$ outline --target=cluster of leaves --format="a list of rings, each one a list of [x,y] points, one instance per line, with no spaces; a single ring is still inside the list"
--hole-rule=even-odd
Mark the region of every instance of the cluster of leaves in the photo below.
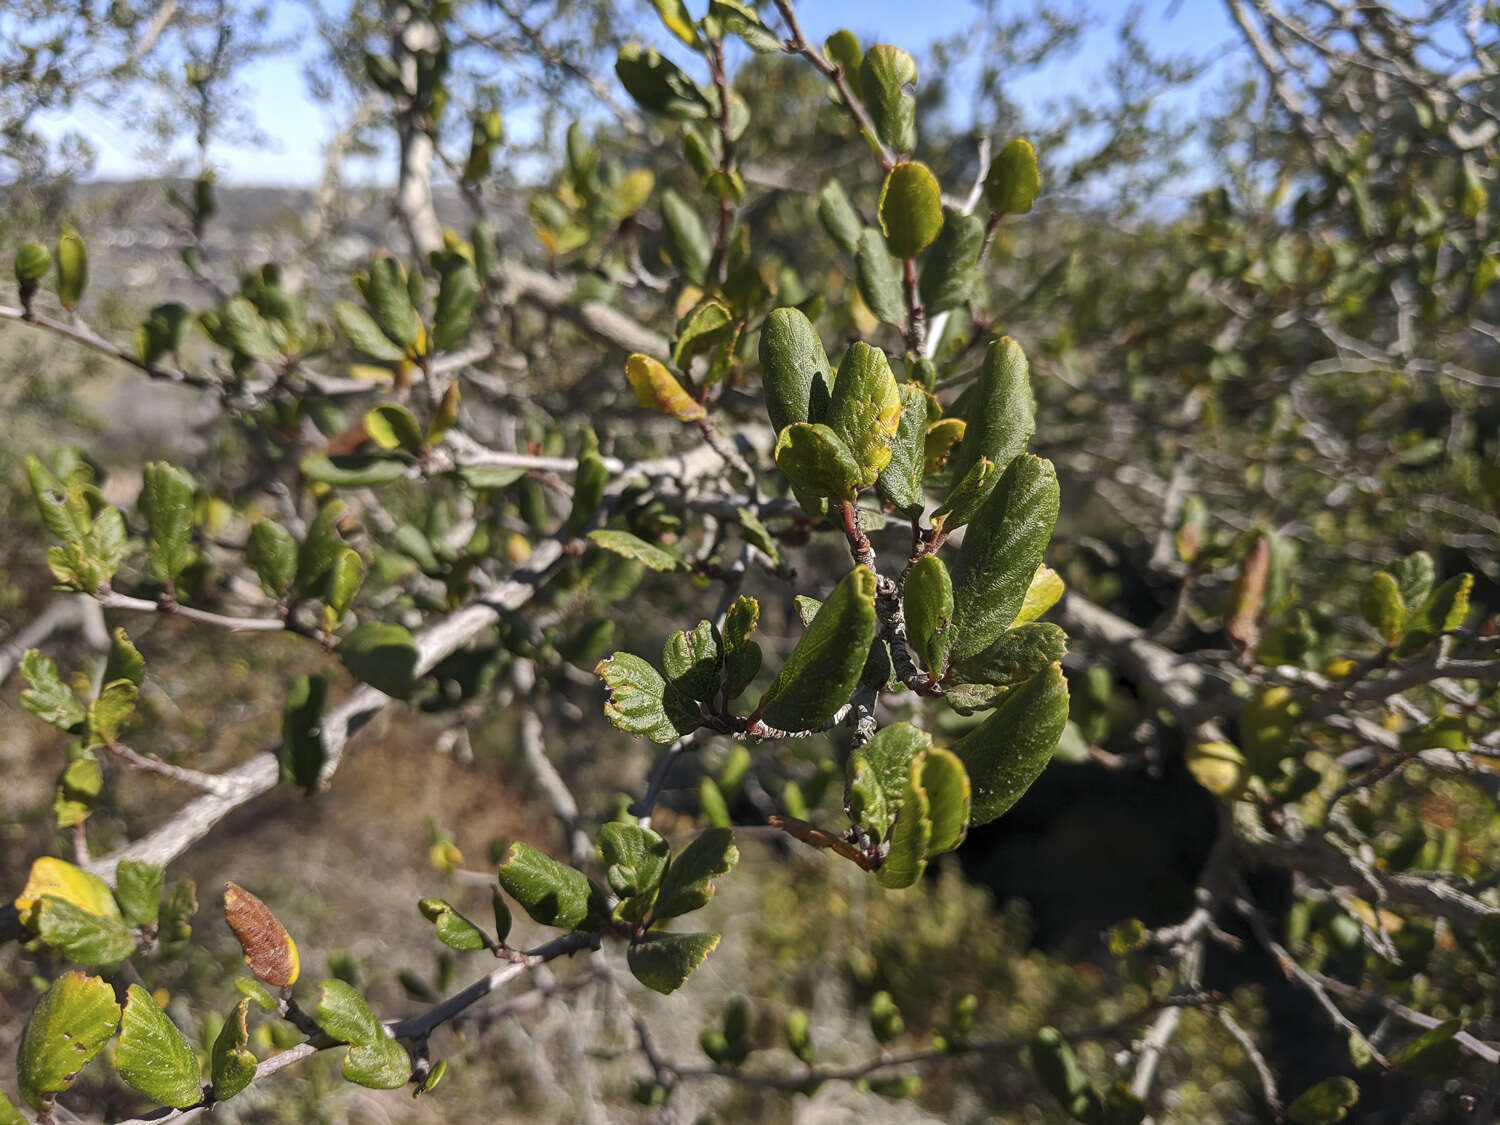
[[[239,942],[254,978],[235,981],[244,996],[225,1020],[209,1054],[207,1089],[192,1044],[145,988],[132,983],[122,1010],[106,980],[74,971],[57,978],[35,1008],[23,1034],[18,1066],[21,1096],[44,1113],[116,1033],[121,1037],[112,1059],[121,1079],[160,1105],[182,1108],[233,1098],[252,1081],[258,1061],[250,1048],[247,1015],[250,1004],[296,1021],[292,989],[300,975],[300,954],[291,936],[261,899],[231,882],[224,891],[224,917]],[[628,968],[642,983],[663,994],[677,990],[718,944],[719,934],[669,932],[661,924],[700,909],[714,897],[715,884],[740,858],[729,829],[708,829],[673,857],[664,838],[642,826],[617,822],[603,826],[596,842],[609,887],[519,841],[502,848],[498,884],[537,923],[582,935],[610,935],[626,940]],[[190,879],[164,894],[162,867],[126,859],[117,870],[115,887],[65,860],[38,859],[14,907],[34,940],[64,959],[89,967],[112,967],[156,945],[186,941],[197,903]],[[393,1089],[418,1080],[418,1093],[432,1089],[442,1077],[442,1065],[428,1067],[414,1080],[411,1060],[351,983],[336,977],[322,982],[310,1024],[336,1043],[347,1044],[341,1071],[346,1080],[375,1089]],[[493,937],[439,898],[423,899],[418,906],[446,947],[463,952],[485,951],[526,964],[527,954],[507,946],[512,916],[497,887],[493,893],[495,928]],[[0,1112],[14,1110],[0,1094]]]
[[[710,827],[674,857],[666,841],[651,829],[637,824],[613,822],[602,827],[595,843],[609,889],[520,841],[507,845],[499,866],[499,883],[536,923],[579,933],[603,933],[628,939],[627,962],[635,978],[664,995],[675,992],[718,944],[719,934],[669,932],[656,927],[700,908],[712,900],[715,880],[729,872],[740,858],[730,830]],[[496,897],[496,920],[501,943],[509,929],[509,915]],[[441,911],[435,919],[440,938],[452,946],[451,934],[445,937]],[[461,939],[472,944],[472,935]]]

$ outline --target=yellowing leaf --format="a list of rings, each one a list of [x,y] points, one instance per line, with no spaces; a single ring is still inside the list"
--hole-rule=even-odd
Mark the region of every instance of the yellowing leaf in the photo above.
[[[693,399],[662,363],[644,354],[636,353],[627,358],[626,375],[638,403],[644,407],[657,409],[681,421],[692,421],[706,416],[706,411],[702,404]]]
[[[35,928],[38,902],[45,895],[57,897],[89,913],[119,921],[121,915],[109,886],[101,879],[66,861],[53,857],[41,857],[33,863],[26,885],[14,901],[22,922],[30,928]]]

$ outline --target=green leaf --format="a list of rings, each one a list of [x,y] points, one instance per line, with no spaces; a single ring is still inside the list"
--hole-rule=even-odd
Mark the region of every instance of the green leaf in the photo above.
[[[708,349],[725,337],[733,323],[733,314],[727,305],[714,298],[703,298],[680,318],[675,329],[671,355],[672,362],[680,369],[686,370],[694,356]]]
[[[966,304],[973,296],[978,277],[977,265],[985,236],[985,224],[979,217],[971,214],[954,214],[948,216],[924,263],[920,278],[919,291],[925,310],[930,317]]]
[[[114,893],[125,922],[132,926],[156,926],[160,912],[163,892],[163,868],[159,865],[126,858],[117,867]]]
[[[414,415],[405,407],[396,403],[382,403],[369,410],[363,420],[366,432],[372,441],[383,450],[392,451],[399,449],[409,453],[418,453],[425,447],[425,437],[421,427]]]
[[[611,821],[602,826],[596,841],[599,856],[605,867],[609,886],[621,899],[651,893],[657,890],[668,867],[670,849],[665,839],[648,828]]]
[[[597,912],[602,893],[583,873],[548,856],[523,842],[516,841],[508,845],[498,866],[498,879],[504,890],[539,924],[571,930],[582,927]]]
[[[88,258],[87,249],[83,239],[71,225],[64,223],[60,228],[56,256],[59,299],[64,308],[71,311],[76,307],[87,284],[88,272]]]
[[[631,944],[627,952],[627,962],[632,973],[642,983],[661,994],[669,994],[677,990],[718,944],[721,935],[710,933],[649,933]]]
[[[124,725],[134,712],[139,690],[135,684],[126,678],[106,684],[102,689],[98,698],[88,706],[88,722],[90,745],[108,745],[116,742]]]
[[[314,1019],[320,1029],[331,1038],[339,1042],[365,1046],[385,1036],[384,1030],[359,991],[345,981],[334,978],[322,981],[320,985],[320,997],[314,1013]]]
[[[828,426],[844,441],[860,471],[859,486],[870,486],[891,460],[891,445],[901,417],[902,399],[884,352],[861,342],[854,342],[845,353],[836,376],[828,413]]]
[[[91,519],[87,496],[77,482],[70,479],[66,485],[33,455],[27,455],[25,465],[29,483],[37,503],[39,513],[48,530],[60,540],[75,541],[81,539],[88,531]]]
[[[1098,1095],[1079,1065],[1073,1051],[1055,1028],[1043,1026],[1034,1036],[1028,1051],[1031,1064],[1041,1083],[1062,1105],[1069,1114],[1082,1121],[1092,1121],[1097,1115],[1100,1108]]]
[[[916,148],[915,112],[916,104],[912,89],[918,81],[918,69],[913,57],[900,48],[886,44],[876,44],[866,53],[859,75],[859,85],[866,107],[881,141],[900,152],[909,153]]]
[[[297,680],[289,691],[284,706],[281,732],[280,777],[309,790],[316,787],[326,755],[320,734],[327,687],[326,681],[321,676],[303,676]]]
[[[1474,220],[1486,209],[1488,202],[1488,193],[1477,169],[1473,162],[1466,158],[1461,162],[1460,193],[1461,210],[1466,219]]]
[[[899,809],[888,798],[875,769],[866,758],[852,756],[846,763],[845,808],[852,823],[877,840],[883,840],[890,830]]]
[[[57,828],[69,828],[85,822],[91,814],[102,789],[102,770],[95,755],[75,741],[69,748],[69,762],[59,777],[54,796],[53,807]]]
[[[880,233],[872,228],[867,228],[860,235],[855,256],[858,285],[861,296],[878,319],[899,328],[905,324],[906,311],[901,264],[888,252]]]
[[[164,462],[150,462],[144,468],[144,481],[138,504],[147,521],[147,557],[152,574],[161,582],[172,583],[193,559],[195,552],[191,541],[195,483],[187,473]]]
[[[1068,687],[1058,664],[1052,667],[1009,692],[989,718],[965,736],[951,749],[962,762],[973,786],[973,824],[985,824],[1006,812],[1025,792],[1049,763],[1068,718]]]
[[[297,566],[297,544],[290,532],[274,520],[264,519],[254,524],[248,536],[245,553],[247,562],[255,572],[268,596],[281,599],[288,593],[296,576]]]
[[[644,49],[633,42],[620,48],[615,67],[616,73],[627,92],[643,111],[683,121],[707,119],[711,114],[711,106],[703,91],[679,68],[653,49]]]
[[[452,949],[464,952],[484,950],[488,944],[482,930],[475,924],[459,913],[445,900],[434,898],[424,898],[417,904],[423,916],[433,923],[439,940]]]
[[[787,478],[802,505],[810,511],[816,511],[818,501],[828,498],[845,501],[852,500],[858,492],[863,471],[848,446],[834,430],[823,424],[793,423],[780,432],[773,454],[776,465]]]
[[[847,574],[822,605],[759,704],[757,711],[771,727],[794,732],[822,727],[849,699],[857,683],[875,635],[875,574],[867,567],[859,566]]]
[[[1426,600],[1432,588],[1436,575],[1435,565],[1431,555],[1424,551],[1418,551],[1398,561],[1392,568],[1398,584],[1402,602],[1407,607],[1418,606]]]
[[[1468,615],[1471,592],[1474,580],[1472,574],[1464,573],[1451,578],[1431,592],[1415,611],[1409,614],[1406,624],[1406,633],[1397,649],[1397,654],[1401,656],[1412,655],[1433,642],[1437,637],[1460,627]]]
[[[776,53],[784,49],[781,40],[764,23],[754,10],[738,0],[710,0],[708,18],[719,22],[726,32],[737,35],[753,50],[759,53]]]
[[[1463,1028],[1463,1021],[1459,1019],[1449,1019],[1425,1030],[1399,1050],[1390,1060],[1394,1068],[1414,1074],[1435,1074],[1446,1073],[1458,1064],[1457,1044],[1453,1044],[1453,1039]]]
[[[152,367],[165,355],[175,353],[180,349],[193,318],[189,309],[181,303],[173,302],[159,305],[153,308],[146,319],[135,331],[136,355],[146,367]]]
[[[30,1125],[27,1121],[15,1107],[7,1095],[0,1091],[0,1125]],[[50,265],[50,255],[48,261]]]
[[[749,685],[759,671],[762,661],[762,651],[758,643],[750,639],[758,621],[759,605],[755,598],[742,596],[733,603],[726,614],[722,635],[722,645],[724,657],[724,685],[727,699],[732,700],[740,695]]]
[[[405,355],[421,354],[418,347],[422,334],[422,326],[414,308],[407,276],[397,260],[387,255],[379,253],[371,260],[368,275],[356,278],[376,324],[389,339],[402,346]]]
[[[386,336],[372,318],[363,308],[349,301],[337,301],[333,307],[334,317],[344,334],[357,351],[370,358],[384,363],[399,363],[407,358],[403,349]]]
[[[840,183],[836,180],[829,180],[818,195],[818,215],[825,229],[843,251],[853,259],[856,255],[864,226]]]
[[[683,562],[678,556],[623,530],[599,529],[589,533],[588,538],[600,547],[625,558],[635,560],[658,572],[674,571],[680,568]]]
[[[411,1069],[409,1057],[401,1046],[387,1035],[359,992],[342,980],[330,979],[322,982],[320,999],[314,1015],[318,1026],[332,1038],[351,1045],[345,1057],[341,1072],[348,1081],[373,1089],[395,1089],[405,1085],[410,1078]]]
[[[992,492],[1001,475],[994,463],[987,458],[982,458],[954,484],[944,502],[934,511],[931,520],[933,526],[951,532],[969,523],[982,507]]]
[[[562,534],[567,537],[577,536],[593,521],[600,507],[609,478],[609,472],[598,450],[598,441],[590,429],[578,460],[578,467],[574,477],[573,497],[569,515],[562,528]]]
[[[1058,482],[1051,463],[1026,453],[1013,461],[967,530],[952,567],[958,632],[953,647],[954,658],[969,657],[989,647],[1014,621],[1049,541],[1059,508]]]
[[[458,419],[461,390],[459,381],[455,378],[449,384],[438,404],[429,418],[426,435],[426,440],[429,445],[435,445],[441,442]]]
[[[212,1047],[210,1055],[210,1071],[213,1094],[216,1101],[225,1101],[243,1091],[253,1079],[258,1065],[256,1057],[248,1048],[247,1018],[249,998],[240,1000],[225,1021]]]
[[[406,475],[407,466],[402,460],[382,454],[364,453],[333,455],[314,453],[303,458],[298,467],[303,476],[313,482],[348,488],[376,487],[392,483]]]
[[[707,829],[701,833],[671,861],[660,883],[655,910],[657,919],[676,917],[703,907],[712,899],[715,892],[714,880],[728,874],[739,860],[739,852],[733,841],[733,832],[729,827],[719,826]]]
[[[240,295],[227,301],[218,314],[219,337],[233,352],[254,360],[269,362],[276,360],[281,354],[268,324],[251,301]]]
[[[1009,336],[990,343],[979,380],[969,397],[964,415],[966,423],[963,439],[948,460],[956,481],[961,479],[982,459],[989,459],[1002,474],[1015,458],[1024,452],[1035,430],[1035,403],[1030,385],[1028,363],[1020,346]]]
[[[358,553],[347,546],[338,556],[329,573],[328,585],[325,597],[326,604],[332,615],[331,621],[335,622],[347,612],[364,579],[364,564]]]
[[[900,808],[905,795],[914,760],[932,746],[931,735],[907,722],[897,722],[884,727],[866,744],[851,753],[849,763],[864,762],[870,767],[873,779],[894,811]]]
[[[610,693],[604,709],[606,717],[620,730],[666,744],[696,728],[701,722],[697,709],[684,702],[649,662],[628,652],[616,652],[595,667],[595,674],[601,677]]]
[[[998,690],[992,699],[998,699],[998,693],[1026,681],[1063,658],[1067,651],[1066,636],[1060,627],[1052,623],[1033,622],[1015,626],[1004,632],[986,649],[955,662],[952,672],[958,682],[976,685],[990,685]]]
[[[779,434],[791,423],[824,422],[832,393],[834,375],[821,340],[808,318],[797,308],[785,307],[772,310],[762,325],[759,348],[767,410],[774,429]]]
[[[512,915],[501,894],[497,887],[491,887],[491,905],[496,927],[496,937],[501,946],[505,943],[510,933],[513,922]]]
[[[177,1108],[192,1106],[202,1099],[201,1073],[193,1047],[144,987],[133,983],[129,987],[123,1012],[120,1040],[114,1059],[117,1070],[124,1081],[156,1103]]]
[[[96,489],[76,486],[70,481],[66,500],[51,492],[38,492],[38,501],[43,519],[54,532],[68,539],[64,545],[51,547],[47,552],[48,566],[60,586],[94,594],[113,577],[124,557],[128,533],[123,517],[116,508],[105,506],[91,517],[90,499],[99,497]]]
[[[248,999],[253,1001],[261,1008],[266,1011],[273,1011],[277,1009],[278,1003],[276,999],[265,985],[252,977],[236,977],[234,983],[236,988]]]
[[[472,263],[462,256],[455,253],[449,257],[442,271],[433,322],[432,339],[434,348],[447,351],[462,342],[468,332],[474,310],[481,292],[479,277]]]
[[[78,964],[93,967],[115,965],[132,955],[136,948],[136,938],[132,931],[119,921],[93,913],[54,895],[48,894],[41,897],[35,916],[35,928],[42,942]]]
[[[680,630],[669,635],[663,649],[662,668],[668,683],[684,700],[707,701],[720,690],[722,663],[719,644],[712,625],[704,619],[690,632]]]
[[[915,161],[896,163],[886,176],[879,199],[878,216],[888,249],[897,258],[914,258],[933,243],[944,225],[940,185],[926,165]]]
[[[899,420],[890,447],[891,459],[878,478],[878,486],[882,496],[893,504],[899,512],[911,518],[918,517],[926,503],[922,485],[925,457],[925,442],[929,405],[927,393],[919,383],[907,382],[900,387],[901,408]]]
[[[21,706],[43,721],[65,731],[79,726],[87,718],[87,711],[70,688],[60,680],[55,663],[35,649],[30,649],[22,657],[19,670],[31,686],[20,694]]]
[[[668,188],[661,194],[661,213],[666,232],[667,244],[672,260],[689,280],[700,286],[706,285],[708,278],[708,269],[713,252],[712,243],[696,213],[676,192]]]
[[[1296,1125],[1332,1125],[1345,1119],[1348,1111],[1359,1100],[1359,1088],[1352,1079],[1342,1076],[1335,1076],[1323,1080],[1302,1093],[1287,1108],[1287,1118]]]
[[[875,1038],[883,1045],[891,1043],[903,1033],[905,1026],[899,1007],[889,992],[882,989],[872,996],[869,1006],[869,1022]]]
[[[707,412],[702,403],[691,397],[674,376],[659,361],[637,352],[628,357],[626,365],[626,377],[639,405],[660,411],[680,421],[692,421],[705,417]]]
[[[22,244],[17,251],[14,262],[14,273],[19,286],[24,288],[30,286],[33,291],[36,283],[43,279],[51,268],[52,262],[52,255],[42,243],[33,240]]]
[[[108,683],[118,680],[127,680],[139,687],[143,684],[145,671],[145,661],[133,644],[129,636],[122,627],[117,627],[112,633],[102,683]]]
[[[825,38],[823,52],[828,60],[840,67],[851,83],[857,82],[863,55],[857,35],[847,29],[839,29]]]
[[[381,622],[364,622],[345,637],[337,649],[340,660],[348,671],[356,678],[395,698],[407,698],[415,687],[417,668],[421,654],[410,632],[400,625]]]
[[[926,856],[933,830],[928,795],[919,783],[920,758],[913,761],[899,812],[896,816],[890,840],[889,852],[875,874],[881,886],[891,889],[911,887],[919,880],[926,867]]]
[[[1022,138],[1016,138],[1007,143],[992,163],[983,186],[985,200],[992,212],[1004,214],[1023,214],[1030,211],[1040,191],[1041,182],[1036,153],[1030,142]]]
[[[909,642],[925,668],[934,679],[941,678],[946,669],[953,638],[954,595],[951,580],[946,566],[938,555],[930,554],[920,558],[908,571],[903,589],[903,607]]]
[[[55,979],[33,1009],[22,1034],[17,1061],[17,1076],[20,1094],[34,1108],[41,1109],[56,1095],[68,1089],[84,1066],[95,1057],[115,1033],[121,1016],[111,986],[98,977],[71,970]]]
[[[1399,638],[1404,625],[1405,611],[1396,579],[1386,571],[1376,571],[1362,590],[1359,605],[1360,612],[1365,621],[1377,630],[1388,645],[1394,645]]]
[[[721,790],[711,777],[705,776],[700,779],[698,796],[700,812],[710,825],[719,828],[728,829],[732,822],[727,803]]]
[[[971,792],[969,779],[960,759],[950,751],[935,747],[926,751],[914,766],[912,773],[927,794],[932,831],[926,851],[928,857],[954,850],[963,840],[967,830],[971,808]]]
[[[159,939],[164,942],[184,942],[191,934],[190,918],[195,914],[198,907],[193,879],[184,879],[174,885],[171,894],[167,895],[163,903],[158,930]]]
[[[1016,617],[1014,625],[1019,626],[1036,620],[1049,611],[1060,599],[1065,591],[1065,582],[1051,567],[1039,566],[1028,587],[1021,608]]]

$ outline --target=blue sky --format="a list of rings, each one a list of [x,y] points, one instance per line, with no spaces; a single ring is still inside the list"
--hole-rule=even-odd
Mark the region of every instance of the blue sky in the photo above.
[[[323,142],[337,124],[326,108],[312,102],[302,77],[303,56],[294,52],[243,70],[242,83],[250,91],[250,109],[263,131],[276,139],[272,148],[218,145],[211,156],[223,181],[238,184],[308,185],[317,179]],[[912,49],[970,26],[976,15],[974,4],[961,0],[802,0],[798,14],[810,39],[820,40],[838,27],[851,27],[867,42],[887,39]],[[1092,29],[1081,49],[1066,60],[1016,81],[1012,95],[1029,110],[1037,110],[1060,91],[1085,92],[1096,82],[1111,52],[1115,27],[1132,6],[1127,0],[1076,0],[1090,15]],[[1144,35],[1157,49],[1201,54],[1233,39],[1235,34],[1218,0],[1142,0]],[[138,140],[100,109],[87,107],[42,119],[41,125],[52,134],[74,127],[90,137],[99,149],[94,174],[100,178],[121,178],[155,174],[160,166],[142,160]],[[273,0],[272,30],[316,49],[306,8],[299,3]],[[1002,16],[1029,10],[1031,3],[1011,4],[1002,0],[996,5]],[[525,132],[536,122],[510,120],[511,130]],[[703,0],[688,0],[688,8],[696,14]]]

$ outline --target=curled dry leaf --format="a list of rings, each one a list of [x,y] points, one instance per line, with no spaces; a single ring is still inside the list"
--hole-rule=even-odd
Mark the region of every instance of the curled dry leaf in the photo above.
[[[230,881],[225,887],[224,910],[226,920],[242,947],[246,962],[255,976],[268,985],[278,988],[288,987],[296,981],[300,968],[298,952],[294,941],[269,908],[256,896]]]

